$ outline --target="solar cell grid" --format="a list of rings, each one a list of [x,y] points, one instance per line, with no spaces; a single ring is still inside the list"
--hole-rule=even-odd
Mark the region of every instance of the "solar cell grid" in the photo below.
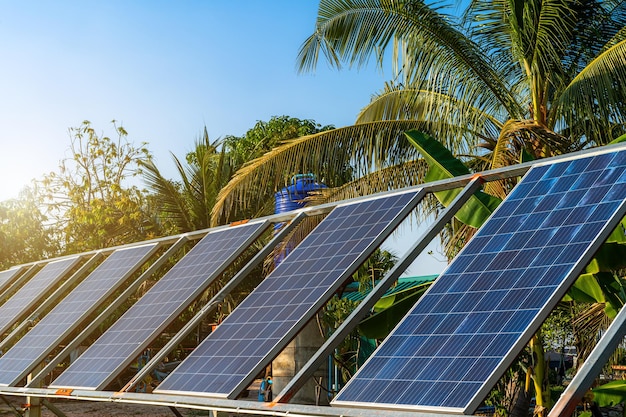
[[[79,261],[80,257],[71,257],[65,259],[54,261],[47,264],[33,277],[26,283],[0,307],[0,334],[4,333],[42,297],[46,291],[58,284],[64,277]]]
[[[14,280],[19,274],[23,269],[21,268],[14,268],[0,272],[0,294],[12,284]]]
[[[332,404],[390,408],[436,410],[472,413],[567,289],[625,213],[626,185],[626,151],[596,155],[532,168],[507,198],[388,338],[338,395]]]
[[[143,351],[154,337],[158,336],[171,321],[209,286],[229,264],[247,248],[269,226],[267,222],[252,222],[247,224],[218,230],[209,233],[174,266],[136,303],[124,314],[82,355],[50,385],[56,387],[77,387],[91,389],[102,389],[123,369]]]
[[[138,268],[143,264],[156,248],[158,244],[151,244],[116,250],[106,259],[78,285],[22,338],[0,358],[0,385],[13,385],[17,383],[30,372],[32,368],[44,359],[46,355],[60,343],[67,334],[100,305],[105,298],[110,295]]]
[[[334,209],[236,309],[192,353],[180,366],[161,383],[155,392],[192,392],[224,397],[237,395],[238,386],[246,385],[251,378],[286,345],[336,290],[339,285],[350,275],[417,204],[416,191],[340,206]]]

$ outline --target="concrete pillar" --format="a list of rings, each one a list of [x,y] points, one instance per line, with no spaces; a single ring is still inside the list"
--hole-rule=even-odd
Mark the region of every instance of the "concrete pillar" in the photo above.
[[[298,335],[276,358],[272,363],[273,393],[279,393],[319,348],[324,343],[324,339],[321,335],[316,321],[314,319],[308,323]],[[319,389],[317,385],[313,380],[309,380],[293,397],[289,402],[296,404],[309,404],[328,405],[328,397],[326,391]],[[327,366],[325,365],[316,371],[314,377],[317,381],[321,381],[322,386],[326,388],[327,378]]]

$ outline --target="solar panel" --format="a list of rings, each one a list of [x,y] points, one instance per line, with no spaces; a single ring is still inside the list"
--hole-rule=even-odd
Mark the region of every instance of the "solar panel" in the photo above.
[[[0,295],[13,283],[15,279],[23,269],[22,267],[17,267],[19,268],[14,268],[0,272]]]
[[[252,222],[247,224],[216,230],[209,233],[187,254],[173,267],[138,301],[119,319],[64,372],[50,385],[56,387],[70,387],[92,389],[102,389],[135,358],[195,299],[262,233],[268,228],[269,222]]]
[[[23,378],[39,363],[77,326],[109,296],[115,292],[154,252],[159,245],[155,243],[116,250],[78,285],[54,308],[44,317],[24,336],[0,358],[0,385],[15,385]]]
[[[0,334],[4,333],[18,320],[39,301],[47,291],[59,283],[64,277],[79,261],[80,257],[71,257],[61,260],[53,261],[47,264],[32,278],[25,284],[0,307]]]
[[[382,242],[417,203],[416,190],[344,205],[336,207],[236,309],[158,386],[155,392],[194,392],[217,396],[236,396],[240,386],[245,387],[265,364],[271,361],[324,304],[337,289]]]
[[[332,405],[473,413],[574,281],[599,247],[622,218],[626,210],[626,151],[601,154],[532,168],[486,223],[366,363],[335,398]]]

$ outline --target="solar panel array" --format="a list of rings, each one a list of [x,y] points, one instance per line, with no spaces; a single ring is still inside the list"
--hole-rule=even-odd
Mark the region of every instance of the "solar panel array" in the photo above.
[[[246,379],[250,379],[286,345],[338,288],[382,242],[405,216],[416,206],[418,199],[413,191],[336,207],[236,309],[158,386],[155,392],[195,392],[218,396],[237,396],[236,388],[240,385],[247,385]]]
[[[79,324],[92,312],[153,254],[158,245],[150,244],[116,250],[78,285],[9,350],[0,359],[0,385],[15,385],[23,378],[57,346],[69,332]]]
[[[608,153],[532,168],[515,189],[374,354],[336,397],[334,405],[473,413],[481,402],[537,329],[626,212],[626,150],[615,153]]]
[[[0,308],[0,334],[5,333],[18,320],[41,299],[46,292],[60,282],[64,277],[78,262],[81,257],[71,257],[61,260],[53,261],[47,264],[33,277],[5,302]]]
[[[212,232],[208,234],[170,270],[136,303],[117,321],[64,372],[50,385],[56,387],[77,387],[91,389],[102,389],[123,369],[146,348],[148,344],[164,330],[166,326],[170,323],[221,274],[225,268],[251,244],[269,226],[268,222],[255,222]]]

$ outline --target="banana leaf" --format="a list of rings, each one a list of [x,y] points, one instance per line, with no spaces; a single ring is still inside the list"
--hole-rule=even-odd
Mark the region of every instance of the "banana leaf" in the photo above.
[[[404,133],[411,144],[417,148],[430,167],[425,179],[426,182],[452,178],[457,176],[470,174],[469,169],[438,141],[423,132],[413,130]],[[478,228],[486,221],[502,200],[478,190],[469,200],[455,215],[458,220],[467,225]],[[459,189],[436,192],[435,196],[444,207],[449,205],[462,190]]]
[[[589,303],[605,303],[605,298],[601,288],[594,274],[588,273],[579,275],[577,280],[568,292],[569,300],[572,299],[580,302]]]
[[[397,301],[389,307],[361,321],[358,326],[359,333],[365,337],[371,339],[384,339],[390,332],[408,312],[417,301],[421,297],[431,283],[421,285],[417,291]]]
[[[626,141],[626,134],[623,135],[615,139],[608,144],[614,144],[621,143]]]
[[[569,290],[564,300],[574,300],[585,303],[605,303],[604,310],[608,317],[614,318],[623,304],[622,300],[626,299],[625,291],[621,282],[611,272],[598,272],[596,273],[589,273],[581,274],[577,280]]]
[[[592,399],[599,407],[603,407],[616,405],[626,401],[626,381],[622,380],[613,381],[603,385],[596,387],[592,389]]]
[[[373,309],[376,313],[377,312],[384,310],[390,307],[396,302],[396,298],[394,294],[389,296],[382,297],[374,306]]]
[[[586,271],[590,273],[605,272],[614,271],[626,268],[626,243],[606,242],[599,249],[592,260],[587,267]]]

